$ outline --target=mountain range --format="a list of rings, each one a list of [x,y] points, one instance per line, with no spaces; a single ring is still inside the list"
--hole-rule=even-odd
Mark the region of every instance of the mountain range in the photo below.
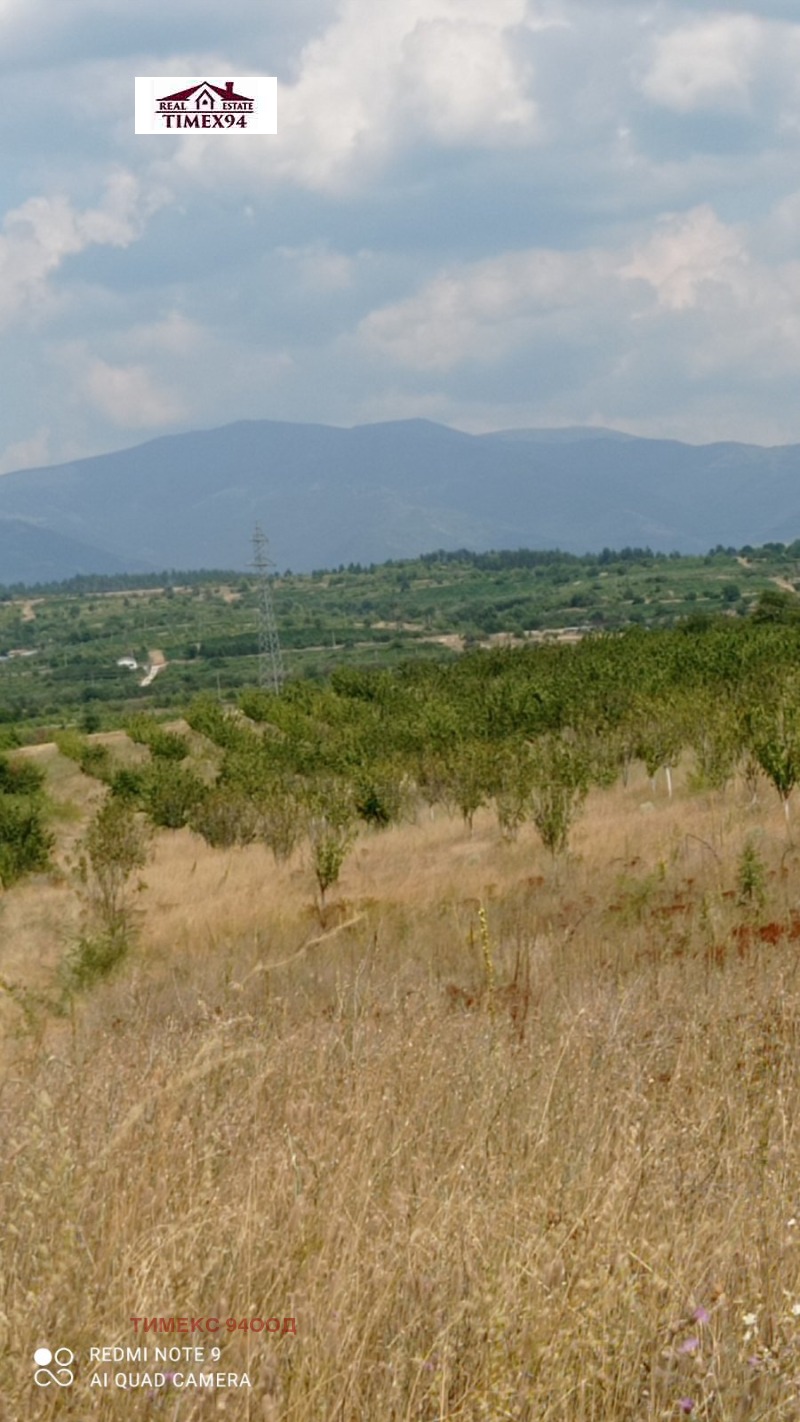
[[[298,572],[409,557],[439,549],[559,548],[579,553],[626,547],[705,554],[711,547],[792,541],[800,535],[800,445],[769,447],[731,443],[700,445],[636,437],[603,428],[513,429],[475,436],[422,419],[344,427],[269,421],[243,421],[220,428],[161,437],[129,449],[44,468],[22,470],[0,477],[0,580],[2,584],[59,580],[78,573],[248,567],[256,519],[263,525],[276,566]]]

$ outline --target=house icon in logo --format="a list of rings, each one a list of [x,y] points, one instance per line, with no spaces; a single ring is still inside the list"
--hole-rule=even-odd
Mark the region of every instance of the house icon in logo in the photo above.
[[[235,91],[233,80],[227,80],[223,89],[206,81],[169,95],[163,96],[159,103],[163,112],[163,106],[176,104],[181,106],[179,111],[188,112],[210,112],[216,110],[230,111],[226,106],[236,104],[237,110],[252,112],[254,100]],[[239,106],[248,106],[240,110]]]

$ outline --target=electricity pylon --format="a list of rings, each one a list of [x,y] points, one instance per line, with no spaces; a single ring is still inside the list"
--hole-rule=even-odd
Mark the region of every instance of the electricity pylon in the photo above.
[[[259,523],[256,523],[253,538],[253,565],[258,581],[259,635],[259,685],[279,694],[284,678],[284,671],[270,584],[270,569],[275,566],[269,559],[269,545]]]

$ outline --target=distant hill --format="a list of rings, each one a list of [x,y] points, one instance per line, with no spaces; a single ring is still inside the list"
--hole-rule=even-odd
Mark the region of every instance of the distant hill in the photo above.
[[[795,540],[800,534],[800,445],[771,448],[731,443],[693,446],[673,441],[643,439],[602,429],[512,430],[474,436],[421,419],[344,428],[265,421],[241,422],[216,429],[164,437],[118,452],[43,469],[19,471],[0,478],[0,583],[70,577],[76,572],[248,566],[254,520],[263,522],[277,566],[297,571],[405,557],[436,549],[559,548],[580,553],[609,547],[648,546],[658,551],[705,552],[711,547]]]
[[[108,551],[58,533],[44,526],[18,518],[0,516],[0,582],[7,584],[57,581],[74,574],[137,572],[147,571],[142,561],[131,561]]]

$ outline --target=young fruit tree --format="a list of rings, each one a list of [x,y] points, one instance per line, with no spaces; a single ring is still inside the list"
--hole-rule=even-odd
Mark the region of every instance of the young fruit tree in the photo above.
[[[318,889],[318,909],[321,925],[325,925],[326,911],[326,894],[338,881],[345,859],[355,837],[355,809],[351,787],[344,781],[336,777],[324,777],[310,784],[305,791],[305,822],[312,867]]]
[[[84,888],[88,913],[88,930],[67,956],[65,967],[65,985],[70,990],[87,987],[110,972],[129,951],[133,935],[133,907],[130,881],[134,873],[144,867],[150,850],[150,829],[133,805],[117,797],[109,796],[103,803],[91,822],[82,841],[82,851],[78,864],[78,877]]]
[[[554,858],[566,850],[572,825],[588,791],[590,780],[590,758],[580,741],[565,734],[547,733],[531,744],[531,817],[545,846]]]
[[[684,719],[685,713],[684,708],[677,698],[664,696],[657,701],[640,700],[637,705],[639,726],[636,747],[637,757],[644,763],[654,792],[658,770],[664,768],[668,797],[672,798],[672,770],[678,763],[687,738]]]
[[[752,709],[748,718],[747,733],[748,748],[781,797],[787,829],[790,821],[789,801],[793,789],[800,778],[800,681],[796,675],[790,675],[785,679],[774,698],[766,699]]]

